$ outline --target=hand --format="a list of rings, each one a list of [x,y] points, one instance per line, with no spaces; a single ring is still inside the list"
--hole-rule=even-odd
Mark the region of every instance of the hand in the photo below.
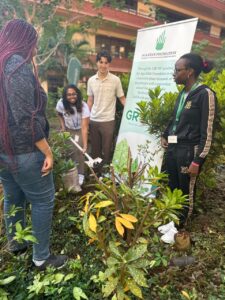
[[[83,146],[83,152],[84,154],[87,150],[87,146]]]
[[[53,167],[53,156],[51,152],[50,154],[48,154],[45,158],[41,171],[42,173],[42,177],[47,175],[52,171]]]
[[[196,163],[191,163],[188,169],[188,174],[189,172],[190,176],[197,176],[199,173],[199,165],[195,164]]]
[[[168,143],[166,139],[163,137],[161,137],[161,145],[164,149],[168,147]]]

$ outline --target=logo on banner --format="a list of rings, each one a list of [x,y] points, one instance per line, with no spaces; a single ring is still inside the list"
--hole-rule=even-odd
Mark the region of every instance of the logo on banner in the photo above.
[[[158,51],[163,49],[166,39],[166,34],[165,30],[164,30],[157,39],[155,49],[158,50]]]

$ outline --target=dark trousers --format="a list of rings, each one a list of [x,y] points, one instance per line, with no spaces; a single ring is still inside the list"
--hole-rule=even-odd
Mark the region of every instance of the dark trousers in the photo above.
[[[103,159],[102,163],[96,168],[95,167],[95,171],[100,172],[101,172],[103,166],[105,165],[109,165],[111,160],[112,155],[113,135],[114,135],[115,121],[103,122],[96,122],[91,120],[90,123],[90,133],[92,158],[96,158],[99,157]]]
[[[182,190],[183,194],[188,195],[189,205],[185,206],[181,212],[180,223],[180,227],[183,227],[186,223],[188,218],[191,214],[193,210],[194,197],[196,181],[197,177],[196,176],[192,177],[188,174],[188,169],[190,165],[194,158],[196,146],[191,145],[169,144],[168,148],[165,155],[165,170],[168,174],[169,180],[169,186],[172,191],[177,188]]]

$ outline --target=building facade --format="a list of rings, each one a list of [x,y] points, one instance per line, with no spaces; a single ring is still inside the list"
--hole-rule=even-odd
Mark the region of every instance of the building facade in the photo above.
[[[152,4],[146,4],[147,1],[141,0],[125,0],[125,5],[121,9],[110,6],[110,1],[102,7],[96,9],[93,5],[93,1],[85,1],[81,4],[77,0],[72,0],[70,9],[66,10],[62,4],[58,9],[58,13],[66,17],[76,16],[75,21],[79,23],[88,18],[91,24],[91,20],[97,20],[98,24],[89,30],[88,34],[85,34],[85,38],[89,43],[89,62],[83,62],[82,66],[85,71],[81,80],[85,83],[90,75],[95,72],[95,56],[98,51],[102,49],[108,50],[111,54],[113,58],[111,65],[111,70],[116,73],[126,73],[130,72],[132,65],[132,58],[137,30],[144,27],[159,25],[166,22],[174,22],[195,17],[199,18],[197,29],[194,39],[194,43],[200,43],[207,40],[207,45],[204,49],[204,53],[207,53],[207,57],[212,57],[218,52],[222,45],[222,41],[225,37],[225,0],[154,0],[148,1]],[[84,38],[81,34],[75,34],[74,39],[80,40]]]

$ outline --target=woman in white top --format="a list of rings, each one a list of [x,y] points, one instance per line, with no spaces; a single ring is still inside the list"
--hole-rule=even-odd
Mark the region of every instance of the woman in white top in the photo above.
[[[87,150],[88,138],[88,131],[90,112],[88,107],[86,103],[82,99],[81,91],[74,85],[70,84],[63,89],[62,99],[59,100],[57,104],[56,109],[59,119],[62,132],[63,131],[67,131],[71,133],[72,137],[79,136],[78,144],[82,147],[84,152]],[[73,150],[71,154],[70,152],[70,157],[78,163],[79,183],[82,184],[84,177],[84,157],[82,153],[73,145]]]

